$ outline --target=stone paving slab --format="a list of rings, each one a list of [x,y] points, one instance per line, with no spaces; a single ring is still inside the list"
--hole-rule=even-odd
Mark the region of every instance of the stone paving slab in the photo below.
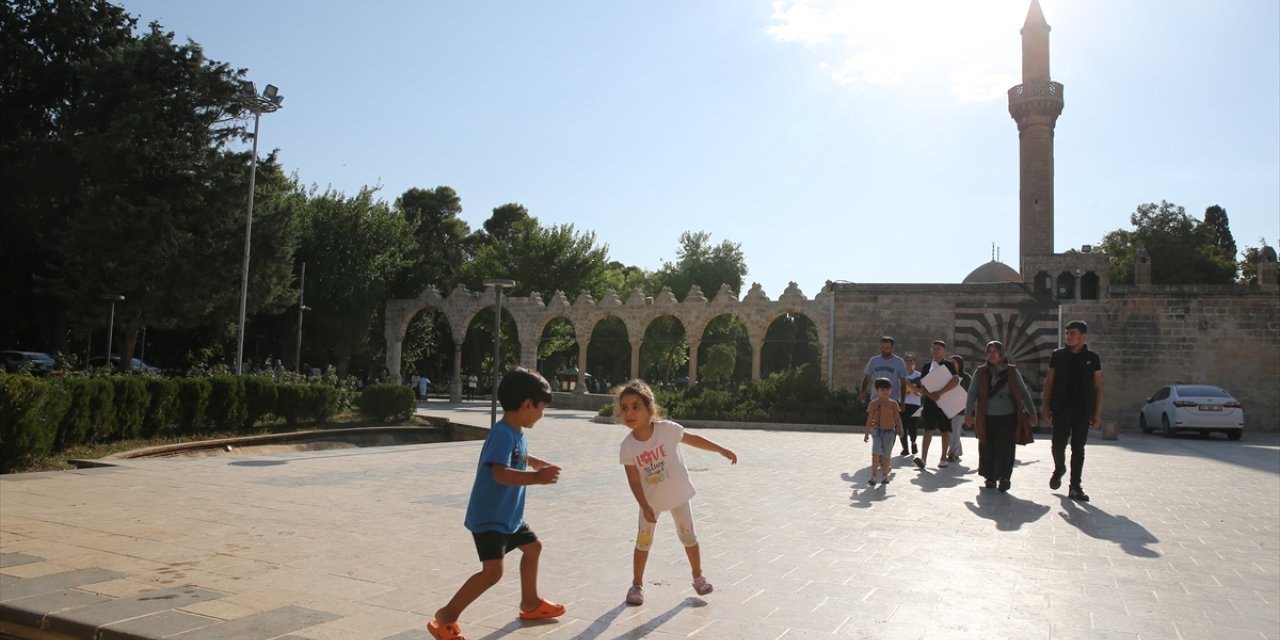
[[[592,423],[588,413],[554,409],[529,433],[531,453],[564,467],[559,485],[530,487],[527,518],[545,544],[539,578],[542,595],[568,605],[566,617],[532,624],[517,620],[518,562],[513,558],[502,581],[467,610],[461,622],[468,638],[787,640],[853,638],[1139,638],[1280,640],[1280,435],[1249,432],[1241,442],[1122,433],[1119,441],[1091,441],[1084,483],[1094,502],[1079,504],[1046,487],[1052,465],[1046,437],[1020,450],[1010,493],[979,489],[975,440],[966,436],[962,463],[919,471],[898,457],[889,486],[868,488],[869,446],[852,434],[725,430],[701,431],[739,453],[736,467],[714,454],[690,449],[685,456],[699,493],[693,504],[705,571],[717,588],[707,596],[694,595],[685,557],[666,517],[661,518],[646,577],[646,605],[626,607],[636,510],[616,455],[625,427]],[[333,639],[424,640],[429,617],[479,565],[462,521],[481,443],[461,442],[267,455],[131,460],[112,468],[0,477],[0,635],[27,638]],[[420,410],[465,424],[488,425],[489,405],[432,403]]]

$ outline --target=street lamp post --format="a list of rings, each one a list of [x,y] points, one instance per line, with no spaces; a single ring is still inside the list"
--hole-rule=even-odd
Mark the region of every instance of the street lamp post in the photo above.
[[[272,113],[281,107],[283,99],[275,85],[268,84],[261,95],[257,94],[255,84],[247,81],[241,84],[242,96],[254,111],[254,127],[248,204],[246,218],[242,276],[242,285],[239,312],[239,331],[236,362],[236,374],[243,374],[243,357],[245,330],[245,323],[250,257],[250,248],[256,179],[256,171],[260,116],[262,112]]]
[[[501,344],[501,318],[503,290],[511,288],[516,284],[514,280],[493,278],[484,280],[484,286],[494,288],[496,295],[494,330],[494,359],[491,404],[491,428],[496,425],[496,421],[500,366]]]
[[[302,334],[303,316],[304,312],[311,309],[304,304],[305,274],[306,263],[302,262],[301,269],[298,308],[297,332],[296,343],[294,372],[300,372],[300,358],[302,338]]]
[[[107,342],[105,366],[111,368],[112,343],[114,327],[114,310],[117,302],[125,300],[123,295],[106,296],[106,300],[110,301],[110,306],[109,327],[107,337]],[[123,360],[121,364],[122,370],[124,365]]]

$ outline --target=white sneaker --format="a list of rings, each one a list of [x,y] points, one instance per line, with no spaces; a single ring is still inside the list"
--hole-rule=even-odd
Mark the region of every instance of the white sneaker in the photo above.
[[[625,599],[625,603],[632,605],[640,605],[644,603],[644,596],[642,588],[640,585],[632,585],[628,590]]]

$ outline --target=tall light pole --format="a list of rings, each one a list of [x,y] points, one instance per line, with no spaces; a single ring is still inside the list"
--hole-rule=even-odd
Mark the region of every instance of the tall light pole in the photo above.
[[[107,336],[107,345],[105,366],[111,368],[112,344],[114,325],[114,311],[116,303],[125,300],[124,295],[112,295],[106,296],[106,300],[110,301],[110,305],[109,328]],[[124,363],[122,359],[121,368],[123,371]]]
[[[305,274],[306,263],[304,261],[301,266],[300,287],[299,291],[298,312],[297,333],[295,355],[295,363],[294,372],[300,372],[300,358],[302,335],[303,316],[304,312],[311,309],[304,304]]]
[[[494,326],[494,359],[491,404],[491,428],[496,425],[496,421],[500,367],[501,343],[501,318],[503,290],[513,288],[516,284],[514,280],[506,279],[486,279],[483,284],[487,287],[493,287],[496,294],[495,319]]]
[[[283,99],[275,85],[268,84],[261,95],[257,94],[255,85],[247,80],[241,84],[242,97],[254,111],[254,127],[248,204],[246,218],[242,276],[242,286],[239,311],[239,331],[236,362],[236,374],[244,373],[243,358],[248,278],[249,280],[250,249],[255,189],[259,125],[261,112],[272,113],[281,107]]]

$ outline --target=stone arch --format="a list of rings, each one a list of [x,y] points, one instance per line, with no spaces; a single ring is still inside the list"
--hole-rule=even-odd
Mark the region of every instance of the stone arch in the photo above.
[[[1088,271],[1080,277],[1079,286],[1079,297],[1083,300],[1095,300],[1099,299],[1101,289],[1099,276],[1094,271]]]
[[[669,288],[664,288],[651,298],[638,290],[632,291],[624,303],[614,291],[608,291],[600,302],[584,291],[571,303],[562,291],[556,291],[548,303],[536,292],[526,297],[504,297],[503,311],[515,321],[518,361],[527,366],[536,366],[537,350],[544,326],[553,318],[563,317],[572,324],[579,343],[579,371],[585,374],[587,349],[596,323],[607,317],[616,316],[625,326],[632,353],[631,375],[639,376],[639,352],[646,327],[656,318],[666,315],[678,319],[686,330],[686,338],[698,342],[709,320],[726,313],[738,317],[746,324],[753,349],[753,378],[758,378],[759,350],[770,322],[780,314],[801,312],[814,323],[822,352],[822,376],[830,381],[831,326],[834,295],[827,287],[814,299],[807,299],[795,284],[791,283],[777,301],[770,300],[757,282],[740,301],[725,284],[710,301],[697,286],[692,287],[683,300],[677,300]],[[386,365],[394,379],[399,379],[404,332],[413,315],[426,306],[432,306],[442,312],[448,320],[454,341],[454,371],[450,385],[452,401],[461,400],[461,350],[467,329],[473,317],[496,304],[496,293],[491,287],[476,293],[459,284],[446,297],[430,286],[417,298],[387,300],[384,336],[387,342]],[[696,384],[696,361],[691,363],[691,382]],[[576,386],[584,390],[585,375]]]
[[[792,313],[780,313],[770,320],[766,327],[761,341],[760,372],[762,376],[770,374],[774,371],[765,366],[771,351],[777,352],[778,356],[786,359],[788,366],[777,369],[784,370],[798,365],[793,359],[796,355],[798,348],[802,352],[808,350],[800,348],[801,344],[808,346],[808,332],[812,329],[816,337],[817,323],[804,312]],[[812,363],[815,367],[821,367],[821,354],[819,349],[813,356]],[[798,364],[810,364],[809,360]],[[785,332],[787,336],[778,335]],[[771,332],[775,337],[770,338]]]
[[[739,371],[745,368],[740,377],[747,378],[753,369],[752,362],[755,355],[752,346],[752,330],[741,317],[727,310],[716,313],[710,310],[702,320],[702,326],[697,339],[697,363],[699,368],[696,372],[696,378],[691,374],[690,379],[703,380],[709,377],[702,369],[712,362],[712,349],[717,349],[721,346],[727,346],[731,349],[734,366],[728,373],[728,378],[732,380],[739,377]],[[713,338],[707,332],[714,325],[721,322],[742,327],[740,336],[729,335],[727,341]]]
[[[1054,295],[1054,279],[1047,271],[1041,270],[1034,277],[1033,282],[1034,290],[1037,294],[1050,295]]]
[[[1069,271],[1063,271],[1057,276],[1055,294],[1057,298],[1066,300],[1075,299],[1077,286],[1076,277]]]

